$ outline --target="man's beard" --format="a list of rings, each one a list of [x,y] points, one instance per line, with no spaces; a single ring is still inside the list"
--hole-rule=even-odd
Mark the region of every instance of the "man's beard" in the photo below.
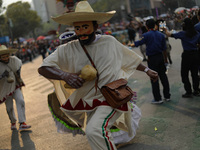
[[[78,38],[81,44],[84,45],[88,45],[92,43],[94,41],[95,37],[95,32],[93,32],[90,34],[78,35]],[[89,38],[85,40],[80,40],[80,36],[81,38],[82,36],[86,36]]]

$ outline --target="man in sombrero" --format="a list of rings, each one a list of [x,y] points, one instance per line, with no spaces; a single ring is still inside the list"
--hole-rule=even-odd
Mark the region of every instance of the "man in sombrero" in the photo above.
[[[106,84],[121,78],[128,79],[133,74],[135,70],[145,71],[148,76],[153,80],[157,80],[157,73],[141,64],[142,58],[134,52],[130,50],[119,42],[113,37],[109,35],[105,35],[95,34],[99,24],[106,22],[115,14],[115,11],[111,11],[106,13],[94,12],[93,10],[87,1],[82,1],[77,3],[75,10],[75,12],[68,13],[51,19],[61,24],[70,25],[74,26],[74,30],[78,38],[78,39],[59,46],[56,51],[46,58],[41,66],[38,70],[41,75],[51,80],[54,85],[57,98],[62,105],[60,109],[73,123],[77,125],[76,127],[71,127],[68,123],[61,121],[65,116],[55,116],[57,123],[58,131],[63,132],[70,132],[74,130],[73,134],[81,133],[85,132],[90,145],[93,150],[106,150],[110,149],[115,150],[116,148],[115,144],[130,141],[135,135],[141,115],[140,109],[133,103],[129,102],[122,106],[116,109],[112,108],[107,102],[101,93],[100,90],[95,88],[95,80],[87,81],[79,76],[82,68],[86,65],[91,65],[90,61],[83,50],[82,45],[86,48],[94,63],[98,71],[99,76],[98,85],[100,88]],[[64,88],[64,83],[66,83],[75,89],[71,95],[70,90]],[[115,130],[110,131],[112,126],[116,127]]]
[[[30,128],[31,126],[26,124],[25,108],[25,104],[23,95],[21,91],[21,87],[25,85],[24,84],[20,76],[20,72],[22,64],[21,60],[19,59],[15,56],[10,56],[10,54],[15,52],[18,50],[16,49],[8,49],[5,45],[1,45],[0,48],[0,103],[1,105],[4,101],[5,102],[6,108],[11,124],[11,130],[15,130],[17,129],[16,124],[17,119],[16,118],[13,106],[13,99],[15,99],[18,114],[19,130],[22,130]]]

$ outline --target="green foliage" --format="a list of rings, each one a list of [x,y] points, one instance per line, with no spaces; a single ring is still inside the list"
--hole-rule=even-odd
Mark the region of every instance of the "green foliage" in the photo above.
[[[27,35],[29,32],[33,32],[36,28],[41,26],[41,20],[39,16],[38,16],[36,12],[30,9],[31,8],[29,3],[27,2],[23,2],[23,4],[20,0],[19,2],[13,3],[8,6],[5,15],[6,13],[7,26],[9,25],[12,31],[14,39],[15,38],[22,37]]]
[[[51,20],[47,23],[43,23],[41,28],[38,28],[36,31],[36,36],[45,35],[47,35],[48,31],[53,30],[57,30],[58,26],[58,23],[54,22],[56,21]]]
[[[2,7],[2,5],[3,1],[1,0],[0,1],[0,7]]]
[[[6,7],[2,7],[3,1],[4,0],[0,0],[0,13],[2,13],[5,8]]]
[[[92,3],[91,5],[95,12],[105,12],[109,11],[116,10],[116,14],[113,17],[111,21],[111,22],[114,21],[120,21],[122,17],[122,13],[121,6],[122,5],[126,6],[125,1],[126,0],[100,0],[96,1],[93,5]]]
[[[178,1],[170,0],[163,0],[163,2],[167,5],[164,7],[169,8],[172,10],[174,10],[179,7],[183,7],[190,8],[196,5],[195,2],[195,0],[176,0]]]

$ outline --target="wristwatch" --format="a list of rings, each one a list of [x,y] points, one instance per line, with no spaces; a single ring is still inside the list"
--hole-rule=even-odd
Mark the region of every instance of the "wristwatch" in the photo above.
[[[149,69],[147,66],[144,70],[145,73],[147,73]]]

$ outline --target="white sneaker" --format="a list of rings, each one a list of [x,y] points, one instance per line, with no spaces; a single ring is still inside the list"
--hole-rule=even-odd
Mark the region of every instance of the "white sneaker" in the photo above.
[[[155,104],[162,104],[164,102],[162,100],[156,101],[157,100],[152,100],[152,102],[150,103]]]
[[[24,122],[20,124],[19,129],[20,130],[25,130],[31,128],[31,126],[26,124],[25,122]]]
[[[163,99],[168,102],[171,101],[171,100],[172,99],[168,98]]]
[[[11,130],[17,130],[16,125],[16,123],[11,123]]]

